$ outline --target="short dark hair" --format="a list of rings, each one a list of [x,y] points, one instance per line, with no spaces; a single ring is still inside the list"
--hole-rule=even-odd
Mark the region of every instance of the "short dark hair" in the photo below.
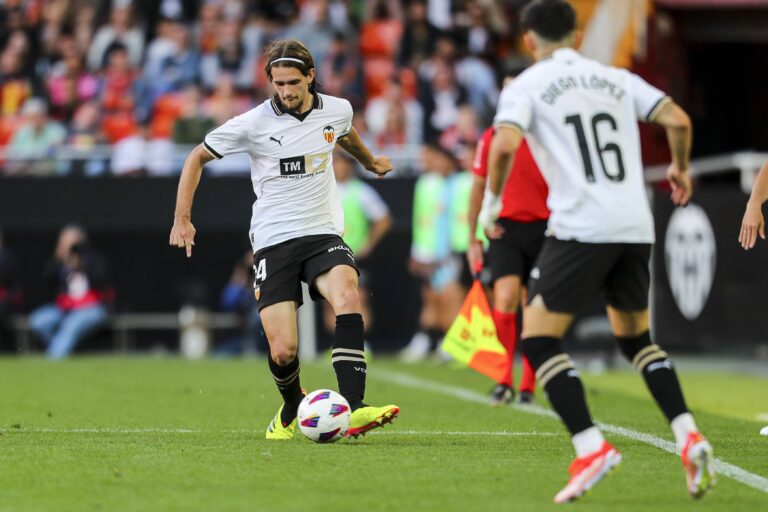
[[[549,41],[560,41],[576,29],[576,13],[573,7],[565,0],[535,0],[523,8],[521,15],[521,23],[523,31],[531,30],[541,37]]]
[[[305,76],[309,76],[309,70],[315,68],[312,56],[310,52],[304,44],[297,40],[275,40],[267,48],[265,54],[266,65],[264,69],[270,81],[272,81],[272,67],[292,67],[297,69]],[[319,85],[316,79],[309,86],[309,91],[314,94]],[[294,59],[301,61],[300,63],[293,60],[284,60],[274,61],[285,58]]]

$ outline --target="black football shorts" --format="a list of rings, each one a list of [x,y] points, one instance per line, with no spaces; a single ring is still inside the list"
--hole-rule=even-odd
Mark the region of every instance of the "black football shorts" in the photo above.
[[[293,239],[259,250],[254,256],[254,268],[255,274],[254,291],[259,311],[267,306],[281,302],[294,301],[300,306],[303,302],[301,285],[302,281],[310,285],[310,297],[316,301],[323,298],[314,286],[315,279],[321,274],[338,265],[348,265],[358,271],[352,251],[338,235],[312,235]]]
[[[488,261],[487,265],[490,269],[491,283],[503,277],[512,275],[521,277],[523,285],[525,285],[546,237],[545,233],[547,225],[547,220],[531,222],[519,222],[501,218],[498,222],[504,231],[500,239],[490,240],[487,257]]]
[[[528,305],[540,295],[549,311],[567,313],[577,313],[584,307],[590,306],[600,291],[605,290],[607,304],[621,311],[641,311],[648,308],[650,277],[649,263],[652,245],[633,243],[586,243],[549,237],[545,242],[528,280]]]

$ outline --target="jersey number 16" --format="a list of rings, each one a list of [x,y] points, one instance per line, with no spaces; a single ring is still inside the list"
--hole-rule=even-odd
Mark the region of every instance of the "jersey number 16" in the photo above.
[[[625,176],[625,170],[620,146],[616,143],[612,142],[601,145],[597,127],[602,123],[608,123],[612,131],[617,131],[617,124],[614,118],[608,113],[597,113],[592,117],[591,122],[593,138],[595,147],[603,172],[608,179],[615,182],[620,182],[624,180]],[[595,183],[596,179],[592,164],[590,149],[587,140],[581,116],[577,114],[565,117],[565,124],[569,124],[574,127],[582,159],[587,180],[590,183]],[[615,153],[616,169],[613,173],[608,171],[604,157],[604,154],[610,152]]]

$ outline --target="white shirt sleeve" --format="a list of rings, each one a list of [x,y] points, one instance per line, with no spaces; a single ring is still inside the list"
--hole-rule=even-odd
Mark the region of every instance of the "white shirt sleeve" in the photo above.
[[[350,132],[352,128],[353,110],[351,105],[349,101],[343,99],[344,105],[344,126],[341,133],[337,137],[337,139],[346,136]]]
[[[375,221],[379,220],[389,215],[389,209],[378,193],[369,185],[363,182],[362,185],[363,185],[361,193],[362,197],[362,207],[366,215],[370,220]]]
[[[494,126],[512,125],[518,127],[523,133],[530,127],[533,111],[533,106],[529,97],[518,83],[518,80],[506,86],[502,91],[499,100],[497,111],[493,122]]]
[[[246,120],[247,113],[236,116],[206,135],[203,144],[205,149],[214,157],[219,159],[228,154],[247,152],[246,141],[247,128],[248,124]]]
[[[636,114],[637,118],[644,121],[652,122],[655,117],[664,105],[672,100],[664,92],[649,84],[643,79],[634,73],[630,73],[630,86]]]

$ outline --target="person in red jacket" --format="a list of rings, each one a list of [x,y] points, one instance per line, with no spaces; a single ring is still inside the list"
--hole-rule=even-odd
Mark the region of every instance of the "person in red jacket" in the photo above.
[[[515,396],[512,370],[517,339],[517,311],[524,293],[527,280],[544,240],[549,211],[546,205],[548,187],[524,141],[515,160],[503,194],[503,208],[493,229],[485,232],[490,241],[487,257],[493,291],[493,316],[499,339],[506,349],[510,360],[510,372],[492,391],[491,404],[496,405],[511,403]],[[486,186],[488,154],[495,130],[491,127],[486,130],[478,142],[472,171],[474,179],[469,211],[470,245],[467,253],[470,267],[474,272],[485,265],[482,242],[476,238],[478,217],[481,207]],[[532,402],[536,378],[534,370],[523,355],[523,369],[520,387],[520,403]]]
[[[83,229],[75,225],[69,225],[64,227],[60,233],[53,260],[43,274],[54,288],[54,301],[38,308],[29,315],[30,328],[43,342],[47,347],[47,356],[52,359],[66,358],[84,338],[107,322],[109,315],[109,306],[115,294],[110,284],[109,271],[106,261],[89,246],[87,235]]]

